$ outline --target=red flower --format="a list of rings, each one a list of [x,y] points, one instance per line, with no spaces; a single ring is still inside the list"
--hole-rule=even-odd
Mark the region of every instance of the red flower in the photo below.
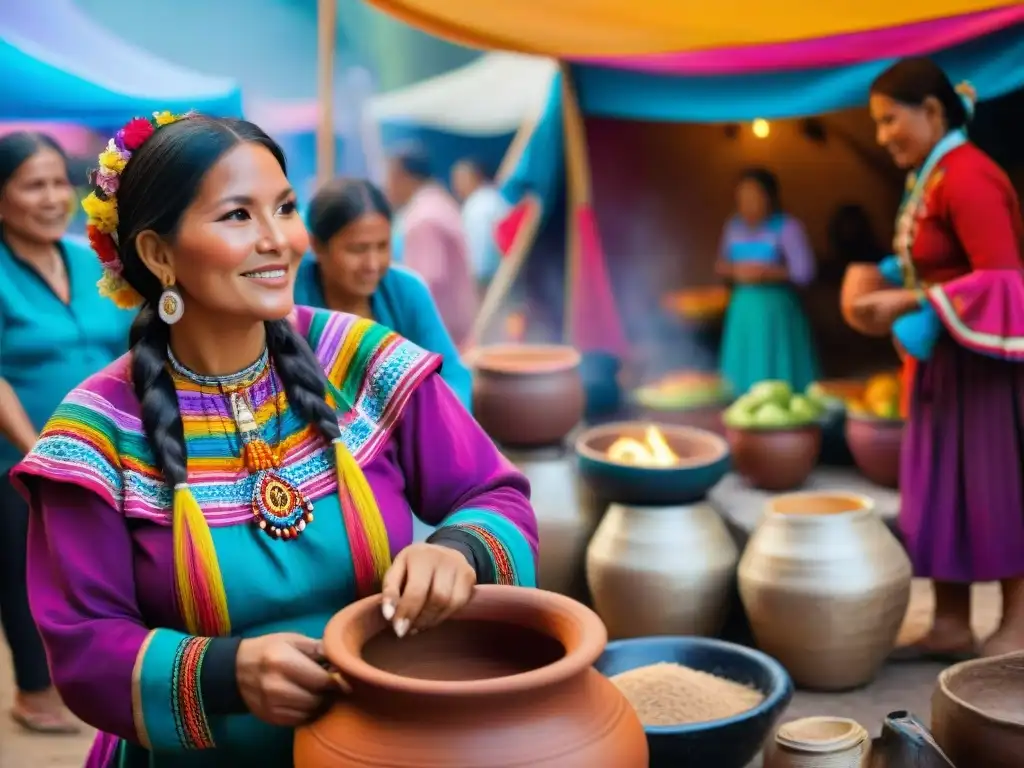
[[[125,125],[123,132],[123,143],[126,150],[133,151],[139,148],[154,132],[154,128],[151,122],[144,118],[135,118]]]
[[[104,267],[116,267],[120,264],[116,246],[110,235],[100,232],[99,229],[92,225],[88,225],[86,229],[89,242]]]

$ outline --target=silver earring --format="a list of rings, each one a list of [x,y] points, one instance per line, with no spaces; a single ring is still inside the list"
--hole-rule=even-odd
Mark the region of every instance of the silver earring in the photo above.
[[[182,297],[178,289],[173,285],[165,288],[159,299],[158,306],[158,314],[161,320],[168,325],[172,325],[178,322],[182,317],[184,310],[184,306]]]

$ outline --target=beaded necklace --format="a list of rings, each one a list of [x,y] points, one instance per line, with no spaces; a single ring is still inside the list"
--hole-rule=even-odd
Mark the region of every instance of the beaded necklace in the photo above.
[[[272,447],[261,434],[247,386],[270,367],[269,353],[266,349],[254,363],[236,374],[214,377],[201,375],[185,367],[168,348],[168,360],[175,373],[201,387],[217,388],[230,406],[240,441],[240,454],[244,464],[254,479],[251,505],[254,523],[271,538],[288,540],[297,538],[313,520],[313,505],[306,495],[280,474],[281,417],[276,379],[271,369],[270,381],[276,413],[277,435],[276,448]]]

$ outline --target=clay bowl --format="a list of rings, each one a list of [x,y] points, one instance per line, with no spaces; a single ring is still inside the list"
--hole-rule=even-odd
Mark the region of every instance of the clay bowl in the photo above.
[[[904,421],[900,419],[884,419],[867,415],[848,412],[846,416],[845,429],[846,441],[858,470],[869,480],[878,485],[895,489],[899,487],[900,460]]]
[[[705,497],[707,493],[726,473],[730,467],[729,447],[723,438],[709,431],[683,426],[656,424],[669,446],[680,459],[679,464],[668,467],[639,466],[614,461],[608,457],[607,450],[619,437],[630,437],[643,442],[650,422],[629,421],[605,424],[588,429],[577,439],[575,447],[580,475],[591,491],[600,498],[626,505],[678,505],[692,503]]]
[[[853,308],[857,299],[877,291],[893,287],[883,277],[876,263],[851,263],[847,267],[841,289],[840,300],[841,312],[847,324],[864,335],[879,337],[885,337],[890,331],[889,327],[870,323],[856,314]]]
[[[956,766],[984,768],[1020,768],[1024,759],[1024,684],[1024,653],[1018,652],[1007,655],[970,661],[952,666],[940,673],[932,699],[932,732],[936,741]]]
[[[726,768],[744,768],[754,759],[792,698],[794,689],[790,677],[779,663],[762,652],[724,641],[706,638],[662,636],[620,640],[609,643],[596,665],[597,669],[609,677],[637,668],[659,663],[675,663],[751,686],[766,696],[757,707],[729,718],[674,726],[645,726],[650,755],[650,768],[684,766]]]
[[[753,487],[768,491],[789,491],[801,487],[808,478],[818,462],[822,444],[822,428],[820,424],[809,424],[803,426],[779,429],[726,427],[726,435],[732,454],[735,471]]]
[[[492,439],[504,446],[525,448],[551,445],[561,442],[580,421],[584,413],[585,395],[580,371],[581,355],[571,347],[555,345],[511,344],[484,347],[473,350],[472,365],[474,370],[473,397],[473,414]]]

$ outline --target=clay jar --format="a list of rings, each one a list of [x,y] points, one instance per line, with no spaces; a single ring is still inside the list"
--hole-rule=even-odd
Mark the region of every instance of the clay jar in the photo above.
[[[904,424],[903,420],[893,420],[848,413],[844,429],[847,443],[856,465],[862,474],[869,480],[878,485],[895,489],[899,487],[900,460]]]
[[[581,420],[584,412],[585,398],[580,371],[581,356],[577,351],[568,346],[516,344],[484,347],[474,351],[472,362],[474,369],[473,400],[474,415],[492,439],[503,446],[523,448],[546,446],[560,443]]]
[[[889,327],[872,323],[857,315],[853,308],[857,299],[874,292],[894,287],[883,278],[877,264],[869,263],[851,263],[847,267],[841,289],[840,304],[843,317],[852,328],[867,336],[884,337],[891,331]]]
[[[852,689],[870,682],[893,649],[909,600],[912,567],[903,548],[874,510],[871,499],[856,494],[807,492],[782,495],[771,500],[740,561],[738,571],[740,593],[758,647],[782,662],[799,687],[832,691]]]
[[[965,662],[948,668],[940,674],[932,699],[932,731],[935,739],[956,766],[976,766],[980,768],[1019,768],[1024,760],[1024,697],[1020,694],[1024,686],[1024,653],[1017,652],[1002,656]]]
[[[746,428],[726,427],[726,435],[732,454],[734,469],[747,483],[756,488],[769,491],[790,491],[802,486],[816,466],[821,452],[822,440],[822,428],[818,423],[789,428]]]
[[[647,768],[648,752],[643,726],[617,687],[592,667],[606,644],[606,631],[595,613],[566,597],[539,590],[504,586],[479,586],[467,607],[439,627],[399,640],[382,617],[380,595],[351,604],[330,620],[324,634],[325,654],[352,688],[322,718],[295,732],[295,768],[370,768],[424,766],[435,768],[504,768],[511,765],[538,768]]]

